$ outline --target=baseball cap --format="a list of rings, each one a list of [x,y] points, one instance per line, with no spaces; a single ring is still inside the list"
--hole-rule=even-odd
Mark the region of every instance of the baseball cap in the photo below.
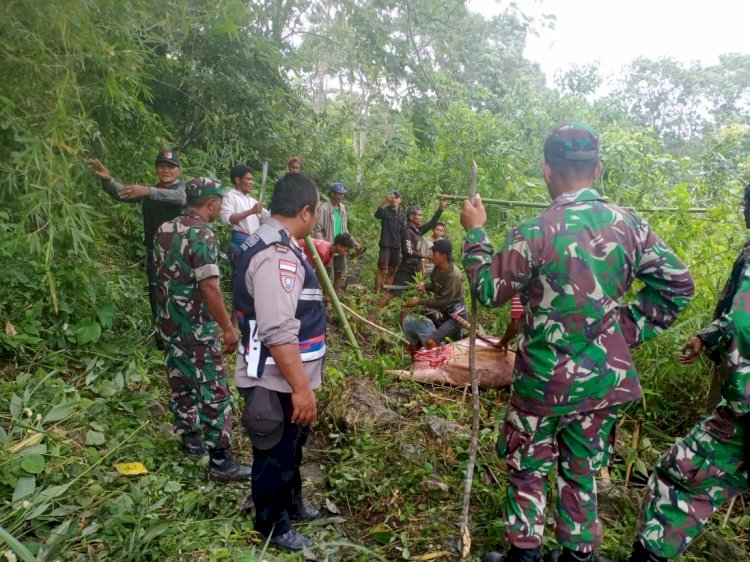
[[[545,141],[544,148],[545,160],[588,161],[598,159],[599,143],[599,135],[592,127],[584,123],[574,122],[560,125],[550,132]]]
[[[401,198],[401,195],[400,191],[396,190],[391,190],[387,193],[389,194],[393,194],[395,197],[400,198]]]
[[[187,197],[204,197],[214,195],[218,195],[223,196],[222,184],[219,180],[203,177],[196,177],[188,181],[185,185],[185,189]]]
[[[348,191],[345,189],[343,184],[339,182],[335,182],[337,183],[332,183],[330,186],[330,191],[336,193],[344,194]]]
[[[178,167],[180,166],[179,156],[176,152],[167,150],[163,150],[157,154],[155,164],[164,163],[168,163]]]
[[[451,260],[453,256],[453,249],[452,244],[449,240],[445,239],[439,239],[433,242],[432,249],[433,252],[437,251],[443,254]]]
[[[262,387],[255,387],[246,403],[241,417],[241,421],[254,447],[261,450],[267,450],[272,448],[280,442],[284,429],[284,415],[281,403],[277,393]]]

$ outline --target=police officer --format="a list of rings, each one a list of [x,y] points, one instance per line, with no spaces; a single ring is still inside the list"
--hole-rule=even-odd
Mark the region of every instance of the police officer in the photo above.
[[[503,247],[496,254],[484,229],[486,214],[480,198],[464,204],[460,220],[466,231],[463,261],[479,300],[486,306],[501,306],[518,291],[527,310],[515,362],[511,397],[497,448],[507,462],[509,485],[505,500],[505,530],[511,549],[506,555],[491,553],[484,559],[489,562],[535,562],[540,560],[548,474],[556,464],[558,471],[558,497],[555,508],[557,542],[564,547],[558,562],[590,562],[600,559],[593,553],[602,538],[602,526],[596,511],[596,474],[608,459],[619,405],[643,396],[630,350],[657,335],[674,322],[693,295],[693,283],[687,268],[642,219],[605,201],[591,186],[603,170],[598,158],[599,136],[588,124],[572,123],[555,128],[545,140],[543,173],[553,202],[546,211],[512,230]],[[621,301],[636,278],[645,284],[628,305]]]
[[[311,233],[316,223],[319,200],[318,187],[309,177],[298,173],[287,173],[277,181],[270,205],[270,217],[263,218],[260,228],[247,239],[237,260],[233,294],[237,321],[242,333],[235,377],[237,386],[245,401],[242,420],[253,444],[252,495],[255,508],[255,529],[268,537],[277,548],[289,551],[298,551],[314,543],[291,527],[291,522],[312,520],[320,516],[319,510],[302,504],[300,468],[303,446],[317,413],[314,391],[321,383],[326,346],[325,338],[326,318],[322,291],[314,271],[293,239],[301,240]]]
[[[217,481],[248,480],[251,475],[250,467],[239,464],[233,459],[230,448],[232,427],[231,410],[232,401],[221,352],[230,353],[237,348],[238,339],[225,308],[219,283],[218,245],[216,237],[208,223],[216,219],[221,209],[222,195],[221,183],[207,178],[193,178],[186,185],[187,207],[185,214],[164,223],[157,229],[154,239],[154,264],[157,280],[157,329],[166,347],[165,362],[171,393],[170,404],[174,417],[175,430],[180,434],[184,450],[189,454],[199,456],[205,454],[204,441],[209,453],[209,478]],[[217,338],[217,322],[222,331],[221,343]]]
[[[168,150],[162,150],[156,155],[155,164],[158,183],[154,185],[124,185],[114,179],[107,168],[98,159],[90,159],[86,161],[101,180],[103,189],[109,196],[118,201],[141,204],[143,218],[144,240],[147,255],[146,264],[151,312],[155,320],[157,312],[155,296],[157,280],[153,265],[153,253],[154,233],[161,224],[180,215],[185,204],[185,193],[184,184],[180,179],[180,161],[178,153]]]

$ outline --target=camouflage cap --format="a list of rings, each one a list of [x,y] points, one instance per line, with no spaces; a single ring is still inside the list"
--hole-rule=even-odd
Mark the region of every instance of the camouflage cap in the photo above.
[[[189,197],[193,198],[210,196],[215,195],[223,196],[222,184],[219,180],[202,177],[196,177],[188,181],[185,186],[186,194]]]
[[[555,128],[546,138],[544,146],[544,152],[545,160],[589,161],[598,159],[599,143],[599,135],[592,127],[583,123],[565,123]]]

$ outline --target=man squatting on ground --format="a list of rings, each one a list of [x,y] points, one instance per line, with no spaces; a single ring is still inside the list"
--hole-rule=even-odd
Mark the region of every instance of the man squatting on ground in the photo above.
[[[401,230],[400,236],[401,244],[401,260],[393,280],[395,286],[405,286],[413,282],[417,273],[421,268],[423,256],[420,252],[422,235],[435,227],[441,216],[447,204],[447,199],[441,198],[439,202],[439,206],[428,223],[422,224],[423,213],[421,208],[416,206],[407,209],[407,223]],[[389,289],[378,304],[378,309],[382,309],[394,296],[398,297],[403,293],[403,289]],[[373,310],[372,316],[377,312]]]
[[[269,537],[273,545],[284,550],[299,551],[313,543],[290,526],[292,520],[310,520],[321,516],[319,511],[302,503],[300,467],[303,447],[311,424],[316,419],[316,400],[314,391],[321,383],[326,347],[325,339],[326,317],[322,291],[311,265],[293,240],[301,240],[311,233],[316,221],[319,202],[318,187],[304,174],[288,173],[277,181],[270,205],[270,217],[262,219],[261,227],[245,241],[237,264],[233,294],[234,308],[242,335],[235,375],[236,384],[245,401],[242,421],[253,443],[252,496],[255,507],[255,530]]]
[[[380,292],[384,283],[393,284],[393,278],[400,262],[401,254],[401,231],[405,222],[404,212],[400,210],[401,192],[393,190],[388,193],[374,214],[375,218],[381,220],[381,231],[379,243],[378,269],[376,275],[375,292]]]
[[[225,308],[219,281],[220,276],[218,243],[215,234],[208,224],[218,218],[222,201],[222,190],[220,181],[203,178],[194,178],[186,184],[187,204],[185,214],[164,223],[157,230],[154,237],[154,268],[158,284],[156,294],[158,332],[165,345],[165,365],[171,392],[169,405],[173,413],[175,430],[180,434],[185,452],[199,456],[205,454],[204,441],[209,453],[209,479],[222,481],[250,479],[250,467],[239,464],[233,459],[231,452],[232,414],[231,410],[232,400],[221,352],[230,353],[237,348],[238,339]],[[217,322],[222,331],[221,344],[217,337]]]
[[[490,553],[484,559],[491,562],[531,562],[540,561],[548,474],[555,464],[558,470],[558,497],[555,505],[556,539],[564,547],[559,562],[598,560],[593,553],[602,540],[602,526],[596,511],[596,473],[608,463],[619,405],[643,396],[630,350],[664,331],[684,309],[693,294],[693,283],[687,268],[640,217],[607,202],[591,187],[603,168],[598,159],[599,136],[585,124],[565,124],[553,130],[545,141],[543,173],[553,202],[547,211],[512,230],[501,250],[495,253],[485,230],[486,214],[480,198],[464,204],[460,220],[466,231],[462,260],[480,301],[487,306],[501,306],[518,291],[525,306],[509,404],[497,448],[507,462],[509,482],[504,507],[506,537],[511,546],[508,554]],[[621,300],[636,278],[645,284],[629,305],[621,305]]]
[[[180,215],[185,204],[185,191],[184,184],[180,179],[180,162],[178,154],[173,151],[164,150],[157,154],[155,163],[157,176],[159,181],[156,185],[124,185],[113,179],[108,169],[98,159],[88,159],[87,163],[101,180],[103,190],[115,200],[130,203],[141,203],[143,219],[144,239],[147,254],[146,267],[148,282],[149,300],[153,319],[156,319],[157,310],[155,297],[157,280],[153,264],[154,233],[161,224]]]
[[[750,454],[750,241],[747,241],[735,262],[716,308],[713,321],[686,343],[679,361],[685,364],[693,363],[704,349],[715,360],[721,363],[720,372],[725,374],[721,391],[722,398],[709,417],[697,424],[685,438],[671,447],[657,462],[648,482],[638,526],[638,535],[630,560],[654,562],[675,558],[682,554],[713,512],[727,501],[750,488],[748,477]],[[746,186],[743,199],[745,224],[750,229],[750,186]]]
[[[427,281],[417,285],[418,291],[431,293],[431,296],[425,296],[403,303],[402,308],[409,309],[421,305],[421,314],[408,314],[403,321],[403,330],[410,344],[409,350],[416,353],[420,345],[431,349],[443,343],[448,339],[453,340],[461,339],[462,327],[451,315],[455,313],[468,321],[464,296],[463,275],[453,261],[453,248],[451,242],[445,239],[438,239],[433,242],[430,259],[434,263],[434,267]]]
[[[336,237],[342,234],[349,234],[347,212],[343,200],[347,192],[342,183],[337,182],[330,185],[330,198],[328,202],[321,204],[313,233],[313,237],[333,244]],[[347,268],[347,256],[345,252],[335,254],[331,265],[326,265],[330,278],[332,273],[334,293],[340,295],[343,276]],[[359,249],[359,244],[354,240],[355,247]]]
[[[253,185],[253,170],[248,166],[239,164],[232,167],[230,171],[230,179],[234,187],[224,194],[220,216],[221,221],[233,229],[230,241],[229,259],[233,267],[239,253],[242,244],[260,225],[260,217],[263,211],[262,204],[251,196]]]

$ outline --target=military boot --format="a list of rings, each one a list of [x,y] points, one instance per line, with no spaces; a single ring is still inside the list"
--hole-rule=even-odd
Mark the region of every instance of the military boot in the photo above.
[[[320,510],[311,506],[305,505],[298,509],[294,514],[290,514],[290,518],[294,521],[306,522],[315,520],[320,518],[322,514]]]
[[[600,556],[593,552],[585,553],[578,551],[574,551],[566,547],[564,547],[562,551],[555,551],[549,558],[550,562],[612,562],[611,560]]]
[[[490,552],[485,555],[484,562],[541,562],[541,548],[529,549],[522,549],[512,546],[506,554],[502,554],[497,552]]]
[[[306,548],[313,546],[313,541],[293,529],[290,529],[284,533],[271,537],[270,542],[278,549],[289,552],[298,552]]]
[[[230,449],[213,449],[209,450],[210,459],[208,476],[209,480],[222,482],[233,481],[243,481],[250,480],[252,475],[252,470],[250,466],[243,465],[237,462],[233,457]]]
[[[192,456],[202,456],[206,454],[206,449],[200,434],[196,432],[185,432],[181,434],[182,448],[185,453]]]
[[[640,541],[636,541],[633,546],[633,550],[630,557],[628,558],[627,562],[668,562],[667,558],[659,556],[648,551]]]

